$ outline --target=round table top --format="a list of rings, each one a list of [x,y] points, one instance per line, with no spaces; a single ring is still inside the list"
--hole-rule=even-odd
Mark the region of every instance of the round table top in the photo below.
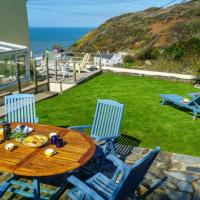
[[[78,168],[87,163],[91,159],[95,152],[96,147],[94,141],[89,137],[77,131],[67,129],[53,126],[36,124],[27,123],[23,123],[23,124],[33,128],[35,130],[29,135],[39,134],[44,135],[48,137],[50,132],[55,132],[67,143],[61,148],[57,148],[49,142],[43,146],[38,148],[28,147],[21,143],[17,143],[12,141],[7,141],[1,144],[0,145],[0,171],[4,171],[16,174],[16,175],[36,177],[43,176],[48,176],[60,174],[68,172]],[[51,148],[55,149],[57,153],[53,156],[49,158],[44,155],[44,149]],[[9,152],[5,149],[5,144],[9,143],[11,142],[15,143],[16,147],[13,151]],[[15,128],[19,123],[13,123],[11,128]]]

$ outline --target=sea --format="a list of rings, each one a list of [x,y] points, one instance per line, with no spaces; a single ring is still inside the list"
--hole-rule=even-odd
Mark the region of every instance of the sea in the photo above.
[[[51,50],[53,45],[59,45],[63,47],[64,48],[66,48],[73,44],[79,39],[94,28],[83,27],[79,28],[69,28],[71,27],[63,28],[51,28],[31,27],[30,30],[30,37],[31,49],[34,57],[36,57],[41,56],[45,49],[47,49]]]

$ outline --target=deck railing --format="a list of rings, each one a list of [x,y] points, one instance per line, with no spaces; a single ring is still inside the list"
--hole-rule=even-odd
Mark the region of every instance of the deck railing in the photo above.
[[[33,58],[29,60],[30,66],[30,76],[28,81],[26,78],[26,73],[27,75],[25,64],[25,60],[23,57],[16,60],[12,59],[8,60],[0,60],[0,93],[8,92],[12,92],[18,90],[18,92],[22,92],[24,88],[31,84],[35,85],[35,91],[36,93],[41,82],[43,83],[46,82],[48,86],[48,90],[50,90],[50,82],[59,82],[68,81],[76,83],[80,79],[82,74],[90,72],[94,70],[101,70],[101,63],[94,63],[94,57],[98,54],[80,53],[56,53],[50,52],[42,57],[38,58]]]

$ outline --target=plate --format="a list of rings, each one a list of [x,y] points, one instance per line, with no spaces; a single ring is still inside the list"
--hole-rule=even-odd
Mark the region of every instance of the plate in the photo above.
[[[19,125],[13,130],[16,132],[22,132],[26,135],[31,134],[29,133],[33,132],[33,128],[23,125]]]
[[[25,138],[22,142],[24,145],[31,147],[40,147],[47,143],[48,142],[48,138],[46,136],[42,135],[31,135],[33,136],[29,136]]]

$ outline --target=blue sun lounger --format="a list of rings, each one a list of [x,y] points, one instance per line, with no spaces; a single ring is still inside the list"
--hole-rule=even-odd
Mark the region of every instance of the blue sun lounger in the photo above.
[[[192,99],[196,97],[200,96],[200,92],[196,92],[192,93],[189,93],[188,96],[190,96]]]
[[[191,100],[188,102],[187,103],[183,102],[185,98],[181,96],[173,94],[161,94],[162,100],[163,98],[162,105],[168,104],[166,103],[171,103],[180,107],[183,108],[187,109],[192,111],[193,115],[192,119],[195,120],[196,120],[198,115],[200,112],[200,96],[195,97]]]

